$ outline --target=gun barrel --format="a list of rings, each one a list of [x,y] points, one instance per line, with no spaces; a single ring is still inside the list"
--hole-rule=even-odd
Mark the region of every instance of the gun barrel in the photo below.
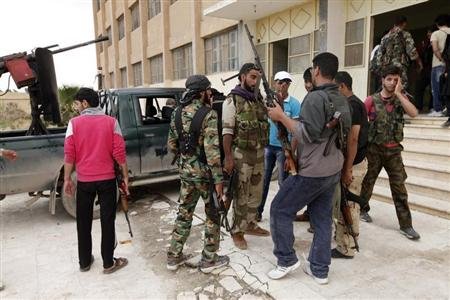
[[[55,54],[67,51],[81,47],[87,46],[87,45],[91,44],[105,41],[109,39],[106,35],[105,37],[101,37],[97,39],[82,43],[66,47],[56,50],[52,51],[52,54]]]

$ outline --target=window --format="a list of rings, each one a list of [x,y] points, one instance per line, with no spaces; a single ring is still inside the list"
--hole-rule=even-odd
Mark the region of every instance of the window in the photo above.
[[[255,46],[258,54],[259,55],[261,64],[264,70],[267,70],[266,63],[267,59],[266,58],[266,54],[267,44],[259,44]]]
[[[357,19],[359,20],[351,21],[346,23],[345,40],[345,60],[344,65],[345,67],[352,66],[363,66],[364,48],[364,29],[365,24],[364,19]]]
[[[108,38],[107,42],[106,40],[107,46],[111,46],[112,44],[112,40],[111,27],[109,27],[106,29],[106,33],[108,37]]]
[[[319,30],[315,30],[313,34],[314,43],[313,48],[313,58],[318,54],[320,53],[320,47],[319,34]]]
[[[174,69],[174,75],[173,73],[174,80],[186,78],[193,74],[192,57],[192,46],[193,45],[189,44],[172,50]]]
[[[124,16],[123,14],[117,19],[118,29],[118,38],[120,41],[123,37],[124,39],[125,33]]]
[[[148,7],[148,18],[150,19],[157,15],[161,12],[161,1],[159,0],[149,0]]]
[[[114,73],[112,72],[109,73],[110,81],[110,88],[113,88],[115,85],[114,79],[115,81]]]
[[[131,29],[132,31],[138,28],[139,28],[140,24],[139,9],[139,2],[137,2],[130,8],[132,21],[132,25]]]
[[[172,4],[176,2],[178,0],[170,0],[170,4]]]
[[[121,83],[121,87],[123,88],[127,87],[127,71],[126,67],[120,69]]]
[[[133,73],[133,86],[141,86],[142,84],[142,64],[143,63],[139,62],[132,65]]]
[[[155,83],[160,83],[164,81],[163,74],[163,58],[162,54],[149,58],[150,66],[150,83],[154,84]]]
[[[100,0],[96,0],[96,10],[99,11],[101,6],[100,5]]]
[[[311,34],[307,34],[301,36],[289,39],[289,47],[288,68],[290,73],[297,74],[303,73],[307,68],[311,66]]]
[[[233,29],[233,30],[214,36],[205,40],[205,51],[206,73],[208,74],[220,72],[224,72],[238,69],[238,50],[237,33],[237,29]]]

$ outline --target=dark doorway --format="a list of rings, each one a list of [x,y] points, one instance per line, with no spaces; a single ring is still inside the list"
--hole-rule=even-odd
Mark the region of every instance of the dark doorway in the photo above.
[[[288,67],[288,39],[284,39],[284,40],[277,41],[272,43],[272,70],[271,79],[277,72],[282,71],[287,71]]]
[[[445,13],[450,11],[450,1],[440,0],[431,0],[426,2],[414,5],[396,10],[373,16],[374,28],[373,33],[372,48],[379,43],[385,31],[393,27],[393,23],[398,15],[403,15],[407,17],[408,21],[407,29],[406,30],[410,32],[415,42],[417,49],[426,37],[427,29],[434,25],[435,18],[440,14]],[[421,100],[423,103],[423,107],[428,109],[428,103],[430,100],[430,93],[428,88],[422,93],[418,93],[416,90],[417,86],[422,75],[418,73],[416,64],[414,61],[410,66],[408,72],[408,92],[414,96],[414,98],[422,97],[422,99],[414,99],[416,106]],[[375,93],[373,81],[369,87],[370,94]]]

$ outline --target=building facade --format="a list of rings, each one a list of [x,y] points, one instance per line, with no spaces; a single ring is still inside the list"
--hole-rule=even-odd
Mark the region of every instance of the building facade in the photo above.
[[[241,64],[253,60],[253,54],[243,25],[248,24],[268,77],[272,78],[277,71],[286,70],[293,74],[294,81],[289,92],[301,100],[305,95],[302,76],[304,70],[311,66],[314,55],[324,51],[334,52],[340,58],[340,69],[347,71],[354,77],[354,93],[363,99],[369,92],[369,75],[368,68],[370,52],[382,33],[391,27],[396,14],[406,15],[409,20],[409,30],[416,33],[416,39],[424,38],[426,29],[441,11],[450,11],[450,2],[443,0],[285,0],[281,1],[235,0],[93,0],[93,9],[96,37],[108,35],[111,40],[97,45],[97,61],[104,77],[105,88],[114,88],[140,86],[166,86],[177,87],[184,86],[185,79],[192,74],[206,74],[212,82],[214,87],[226,93],[238,82],[236,78],[223,85],[221,80],[236,74]]]

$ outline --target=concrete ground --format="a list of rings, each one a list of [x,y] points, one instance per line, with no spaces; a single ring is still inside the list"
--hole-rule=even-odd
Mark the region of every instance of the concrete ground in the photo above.
[[[249,250],[241,251],[234,247],[228,234],[224,233],[220,252],[231,257],[230,267],[218,270],[213,274],[205,275],[194,269],[182,267],[176,273],[165,270],[166,251],[176,212],[176,201],[178,197],[178,185],[173,183],[150,186],[134,191],[134,202],[130,207],[134,238],[130,240],[126,224],[121,212],[117,218],[117,237],[119,244],[116,250],[116,256],[126,256],[130,265],[114,274],[102,275],[99,220],[93,222],[93,253],[96,259],[91,270],[85,273],[78,272],[76,232],[75,222],[59,206],[55,217],[48,214],[47,199],[40,200],[31,206],[27,205],[28,195],[9,196],[0,202],[1,216],[1,273],[5,288],[0,293],[0,299],[112,298],[117,299],[259,299],[346,298],[355,299],[392,298],[450,299],[450,221],[413,211],[413,225],[422,237],[420,241],[410,241],[399,233],[394,207],[389,204],[373,201],[371,213],[374,223],[361,223],[360,251],[353,260],[333,260],[330,268],[329,285],[319,286],[299,269],[279,281],[269,280],[265,274],[274,267],[276,261],[272,253],[272,242],[270,238],[248,236]],[[201,250],[204,212],[203,205],[199,205],[185,252],[199,255]],[[306,231],[307,223],[295,223],[295,248],[299,257],[308,253],[312,235]],[[261,226],[268,229],[268,202]],[[276,184],[272,184],[269,195],[270,200],[276,194]]]

